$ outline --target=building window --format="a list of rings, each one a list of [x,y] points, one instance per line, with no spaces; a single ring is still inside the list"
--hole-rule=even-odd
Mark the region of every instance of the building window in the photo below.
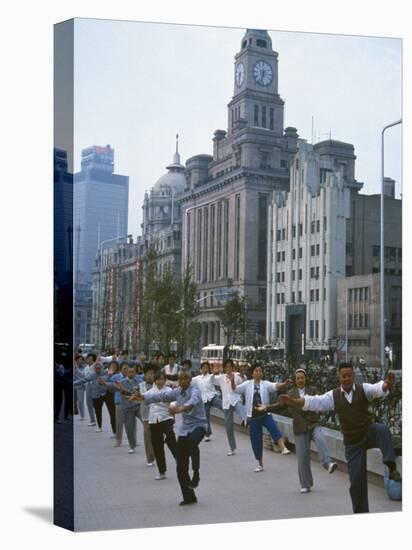
[[[294,303],[295,303],[295,292],[292,292],[291,295],[291,302]]]
[[[364,301],[364,290],[363,288],[359,288],[359,301],[362,302]]]
[[[292,281],[295,281],[295,274],[296,274],[295,270],[292,270]]]
[[[259,108],[257,104],[255,104],[254,107],[254,126],[258,126],[259,124],[258,118],[259,116]]]
[[[256,45],[263,48],[267,48],[267,41],[266,41],[262,39],[257,39],[256,41]]]
[[[372,253],[373,257],[379,257],[380,255],[380,247],[381,246],[376,245],[372,246]]]
[[[269,118],[270,116],[269,123],[270,130],[273,130],[274,128],[274,109],[272,108],[270,108],[269,113]]]
[[[326,300],[326,289],[324,286],[323,293],[323,299]]]
[[[359,315],[359,328],[363,328],[363,315],[361,312]]]
[[[319,256],[320,254],[320,246],[318,243],[316,246],[316,255]]]
[[[310,292],[310,301],[313,302],[314,300],[315,294],[314,289],[311,289]]]
[[[353,254],[353,246],[351,242],[346,242],[346,254],[351,255]]]
[[[265,305],[266,303],[266,289],[264,288],[259,288],[258,292],[259,296],[259,304],[261,305]]]
[[[302,269],[299,269],[299,280],[302,280]]]
[[[277,252],[277,262],[280,262],[281,260],[281,252],[279,252],[281,251]]]
[[[302,236],[303,234],[303,224],[301,223],[299,223],[299,236]]]
[[[368,315],[366,312],[364,315],[364,328],[368,328],[368,324],[369,318],[368,320]]]
[[[282,230],[278,229],[276,235],[277,233],[277,241],[280,241],[281,239],[281,231]]]
[[[315,322],[315,337],[318,338],[319,338],[319,322],[317,319]]]
[[[237,194],[235,198],[235,280],[239,280],[240,274],[240,218],[241,220],[240,211],[240,194]]]
[[[285,240],[286,236],[286,230],[284,227],[282,230],[282,240]]]
[[[352,266],[348,265],[346,265],[345,269],[345,273],[346,277],[348,277],[352,276]]]
[[[358,314],[354,314],[354,329],[358,329],[359,327]]]
[[[281,293],[281,303],[284,304],[285,302],[285,293]]]
[[[316,250],[316,246],[315,245],[311,245],[311,256],[314,257],[315,255]]]
[[[314,337],[314,321],[312,320],[310,320],[310,338],[313,339]]]
[[[323,221],[323,228],[326,233],[327,227],[327,218],[328,217],[324,216]]]
[[[302,291],[298,291],[298,302],[301,303],[302,303]]]
[[[298,256],[300,260],[302,257],[302,251],[303,253],[302,248],[301,246],[299,249],[299,255]]]
[[[316,223],[316,230],[319,234],[320,230],[320,220],[317,220]]]
[[[353,328],[353,316],[354,315],[350,314],[348,316],[348,328],[351,329]]]
[[[316,223],[317,222],[313,221],[311,223],[311,233],[314,234],[316,229]]]
[[[262,106],[262,127],[265,128],[266,128],[266,106]]]
[[[324,249],[323,251],[325,255],[327,252],[327,243],[325,240],[324,245]]]
[[[319,300],[319,289],[316,289],[316,302],[320,301]]]
[[[292,238],[295,238],[296,236],[296,225],[292,225]]]
[[[281,277],[281,281],[284,282],[285,282],[285,272],[282,272]]]
[[[280,299],[280,293],[277,293],[276,296],[276,302],[279,306],[280,302],[281,304]]]
[[[282,261],[285,261],[286,257],[285,255],[285,251],[282,251]]]
[[[366,287],[364,289],[364,301],[367,302],[368,302],[369,298],[369,289],[370,288]]]
[[[296,258],[296,249],[292,249],[292,260],[295,260]]]

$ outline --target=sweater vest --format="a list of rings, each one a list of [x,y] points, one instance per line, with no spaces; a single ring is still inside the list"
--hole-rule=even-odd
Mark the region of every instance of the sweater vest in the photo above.
[[[342,433],[344,437],[344,444],[356,444],[363,438],[367,431],[368,427],[371,423],[371,419],[369,413],[369,402],[366,397],[362,384],[356,384],[353,394],[352,403],[349,403],[340,388],[336,388],[333,392],[335,410],[338,414]]]

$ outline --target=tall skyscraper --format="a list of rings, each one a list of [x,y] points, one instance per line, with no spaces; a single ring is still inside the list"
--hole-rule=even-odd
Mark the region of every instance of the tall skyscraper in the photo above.
[[[107,242],[126,235],[128,223],[128,176],[114,174],[114,149],[107,145],[106,147],[92,146],[82,150],[81,171],[74,176],[74,263],[73,261],[75,296],[75,343],[89,341],[90,337],[92,295],[91,291],[92,277],[92,272],[95,266],[96,256],[98,249]]]

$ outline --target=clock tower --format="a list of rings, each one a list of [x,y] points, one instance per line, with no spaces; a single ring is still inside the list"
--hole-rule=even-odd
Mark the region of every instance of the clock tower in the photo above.
[[[278,53],[272,50],[272,42],[267,30],[260,30],[248,29],[242,39],[240,51],[235,55],[234,72],[234,95],[228,106],[228,135],[243,127],[266,129],[278,136],[283,135],[283,113],[284,103],[278,93]]]

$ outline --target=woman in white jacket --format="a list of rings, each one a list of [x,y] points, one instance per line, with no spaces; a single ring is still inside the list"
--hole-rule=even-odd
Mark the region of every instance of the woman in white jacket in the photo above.
[[[263,472],[263,427],[266,427],[275,443],[280,447],[282,456],[291,453],[286,447],[281,433],[276,423],[271,414],[257,409],[256,407],[269,404],[269,394],[283,389],[292,382],[289,379],[282,383],[274,383],[263,380],[262,366],[256,365],[252,369],[252,379],[244,382],[237,386],[232,377],[232,386],[235,392],[245,397],[245,401],[246,411],[252,448],[258,464],[254,471],[259,472]]]

